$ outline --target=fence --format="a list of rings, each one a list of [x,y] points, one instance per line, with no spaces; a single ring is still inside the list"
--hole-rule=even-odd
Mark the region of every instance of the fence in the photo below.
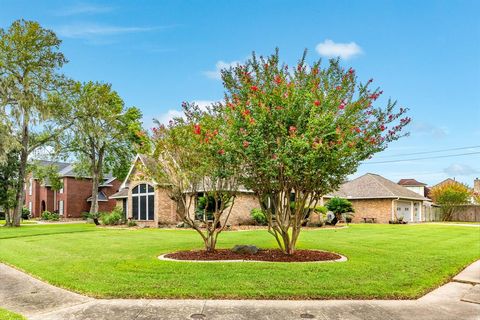
[[[460,208],[454,213],[452,217],[452,221],[476,222],[480,222],[480,205],[463,205],[465,206],[460,206]]]

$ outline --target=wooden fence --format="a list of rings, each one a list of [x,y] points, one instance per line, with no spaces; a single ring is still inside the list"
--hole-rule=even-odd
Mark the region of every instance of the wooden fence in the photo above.
[[[476,222],[480,222],[480,205],[465,205],[460,207],[458,211],[454,213],[452,217],[452,221]]]

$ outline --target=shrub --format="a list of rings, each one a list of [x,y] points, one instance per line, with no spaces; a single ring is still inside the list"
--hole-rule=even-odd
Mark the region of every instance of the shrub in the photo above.
[[[253,208],[255,209],[252,209],[250,214],[256,225],[260,225],[263,226],[267,225],[268,222],[266,216],[262,210],[258,208]]]
[[[113,209],[110,213],[106,212],[104,212],[100,214],[100,218],[102,222],[102,224],[107,225],[117,225],[121,223],[122,221],[122,211],[118,208]]]
[[[45,211],[41,214],[41,218],[42,220],[51,221],[59,221],[59,217],[60,218],[58,213],[53,213],[49,211]]]
[[[137,223],[133,220],[129,220],[127,224],[128,227],[133,227],[137,225]]]
[[[332,225],[336,225],[337,221],[339,220],[341,216],[344,218],[347,223],[351,222],[354,210],[351,202],[346,199],[338,197],[334,197],[327,202],[326,207],[329,211],[333,212],[335,216],[333,220],[331,222]]]
[[[22,216],[21,214],[22,219],[27,220],[31,217],[31,213],[29,209],[25,207],[23,207],[22,210]]]

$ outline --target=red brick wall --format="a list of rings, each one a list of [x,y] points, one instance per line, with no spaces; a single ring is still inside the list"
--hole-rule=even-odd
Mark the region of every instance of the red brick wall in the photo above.
[[[90,203],[86,201],[91,195],[92,189],[92,184],[90,179],[76,179],[72,177],[65,177],[64,180],[64,195],[66,195],[66,200],[64,203],[64,213],[66,218],[80,218],[83,212],[88,212],[90,208]]]
[[[122,183],[122,182],[117,179],[114,180],[114,181],[109,184],[113,186],[111,187],[106,187],[100,188],[100,191],[104,192],[107,197],[109,197],[118,191]],[[109,212],[113,210],[116,206],[116,199],[111,199],[107,202],[99,202],[99,211]]]
[[[25,201],[24,205],[27,209],[29,206],[29,202],[32,202],[32,211],[31,213],[33,217],[39,217],[41,208],[40,207],[40,193],[41,187],[39,182],[35,180],[32,180],[33,187],[32,188],[32,195],[29,195],[29,189],[30,177],[27,177],[27,180],[25,194]]]

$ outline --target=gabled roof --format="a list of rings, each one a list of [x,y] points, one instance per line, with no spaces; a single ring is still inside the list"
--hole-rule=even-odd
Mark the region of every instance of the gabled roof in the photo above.
[[[125,188],[110,196],[111,199],[117,199],[128,198],[128,188]]]
[[[398,181],[398,184],[404,186],[426,186],[427,184],[418,181],[412,178],[408,178],[410,179],[402,179]]]
[[[130,167],[129,171],[120,187],[120,189],[122,189],[126,188],[127,184],[128,181],[138,161],[140,161],[143,166],[148,170],[154,172],[155,170],[156,164],[155,159],[152,158],[146,155],[141,154],[137,154]],[[152,184],[156,182],[152,180]]]
[[[109,201],[108,200],[108,198],[104,192],[100,191],[99,193],[98,191],[97,197],[98,201],[103,202]],[[87,200],[87,202],[91,202],[92,200],[92,196],[90,196]]]
[[[432,188],[439,186],[444,185],[448,183],[456,183],[460,184],[460,182],[456,181],[457,180],[450,178],[448,178],[444,180],[431,187]]]
[[[351,199],[376,199],[387,198],[396,199],[396,198],[412,200],[428,200],[428,199],[398,184],[379,175],[371,173],[367,173],[367,174],[342,184],[338,191],[331,193],[325,197],[330,198],[336,196]]]
[[[86,179],[92,178],[89,176],[80,176],[75,172],[73,163],[62,162],[43,160],[35,160],[40,166],[44,167],[51,166],[56,167],[58,176],[61,177],[88,178]],[[105,187],[112,186],[110,185],[116,178],[111,174],[113,173],[109,173],[104,176],[103,180],[100,184]],[[43,185],[50,186],[50,182],[47,178]]]

